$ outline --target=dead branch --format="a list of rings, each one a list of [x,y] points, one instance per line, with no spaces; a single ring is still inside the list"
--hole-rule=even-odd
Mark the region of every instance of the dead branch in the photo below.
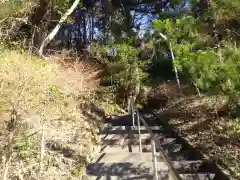
[[[7,18],[2,19],[0,20],[0,24],[4,22]]]
[[[8,142],[7,146],[7,150],[5,158],[6,162],[5,160],[5,166],[4,171],[3,180],[7,180],[9,168],[9,166],[11,162],[12,155],[13,149],[14,137],[15,129],[16,131],[17,121],[19,120],[17,112],[14,108],[11,114],[10,120],[8,124],[8,135],[7,140]]]
[[[10,34],[13,30],[16,25],[16,24],[17,23],[13,22],[10,29],[8,30],[7,31],[5,37],[4,36],[3,41],[7,40],[10,36]]]
[[[41,146],[40,161],[40,177],[43,171],[43,161],[45,152],[44,145],[45,147],[44,134],[44,125],[42,121],[42,133],[41,142]]]

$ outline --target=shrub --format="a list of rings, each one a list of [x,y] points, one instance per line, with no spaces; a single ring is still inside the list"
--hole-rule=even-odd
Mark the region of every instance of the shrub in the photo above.
[[[107,64],[108,68],[107,78],[115,85],[116,89],[119,93],[120,97],[127,96],[129,92],[129,91],[133,91],[136,87],[141,85],[146,79],[147,78],[147,74],[144,70],[145,66],[148,62],[149,61],[142,61],[138,59],[139,50],[132,46],[127,44],[116,44],[113,46],[95,46],[95,55],[99,60],[100,58],[101,62]],[[112,57],[107,56],[108,52],[112,50],[112,48],[116,48],[117,50],[117,55],[115,56],[110,56]]]

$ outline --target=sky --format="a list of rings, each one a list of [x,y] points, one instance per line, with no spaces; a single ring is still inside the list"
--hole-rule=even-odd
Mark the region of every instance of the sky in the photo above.
[[[137,31],[140,38],[143,38],[145,33],[150,30],[151,33],[152,27],[152,21],[161,18],[157,14],[147,13],[136,13],[136,18],[135,25],[138,24],[140,25],[138,32],[135,28],[136,33]],[[177,5],[174,9],[169,6],[169,3],[167,6],[165,12],[178,12],[183,10],[187,10],[187,12],[190,8],[190,0],[185,0],[184,3]],[[97,39],[98,36],[99,38],[100,32],[95,26],[94,31],[95,29],[94,38],[95,39]],[[87,23],[87,28],[89,28],[90,23]],[[134,12],[134,11],[132,11],[131,13],[133,16]],[[143,6],[145,5],[140,5]],[[171,0],[167,0],[169,1]]]
[[[144,16],[139,20],[141,23],[139,34],[140,37],[142,38],[147,30],[152,29],[152,21],[155,20],[162,18],[158,16],[159,15],[148,13],[149,14],[138,13],[139,16],[143,16],[142,15]],[[165,11],[166,12],[171,12],[178,11],[176,12],[183,11],[189,11],[190,9],[190,0],[185,0],[183,4],[180,4],[175,7],[175,9],[171,8],[170,6],[170,2],[168,2],[167,7]],[[137,23],[139,23],[138,21]]]

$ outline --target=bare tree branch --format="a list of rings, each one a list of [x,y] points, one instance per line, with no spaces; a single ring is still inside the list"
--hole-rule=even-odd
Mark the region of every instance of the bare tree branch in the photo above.
[[[56,35],[60,28],[62,24],[67,18],[75,9],[79,3],[81,1],[79,0],[75,0],[71,7],[70,7],[67,11],[61,18],[59,22],[51,32],[43,41],[39,50],[39,55],[42,56],[43,56],[43,51],[44,47],[46,47],[52,40]]]

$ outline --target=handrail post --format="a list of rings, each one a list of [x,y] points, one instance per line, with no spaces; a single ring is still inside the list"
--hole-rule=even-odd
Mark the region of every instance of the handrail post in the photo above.
[[[156,146],[159,150],[160,156],[162,157],[163,161],[167,164],[169,173],[171,174],[171,178],[175,180],[180,180],[182,179],[179,174],[173,167],[171,164],[171,162],[165,154],[163,148],[156,138],[155,138],[153,133],[144,119],[141,115],[137,108],[134,110],[137,114],[137,118],[141,119],[140,120],[146,128],[148,132],[149,133],[151,138],[152,154],[153,165],[154,177],[155,180],[159,180],[160,178],[158,172],[158,167],[156,153]]]
[[[128,98],[128,113],[129,115],[132,114],[131,109],[132,111],[131,102],[131,98]]]
[[[157,161],[156,154],[156,148],[154,140],[151,140],[152,149],[152,153],[153,165],[154,176],[154,180],[159,180],[158,175]]]
[[[132,111],[132,126],[135,127],[135,113],[136,112]]]
[[[134,109],[132,101],[132,97],[131,95],[128,99],[128,114],[132,116],[132,126],[135,126],[134,112]]]
[[[142,147],[141,136],[140,123],[139,113],[136,111],[137,119],[138,128],[139,140],[139,152],[142,153]]]
[[[132,117],[132,126],[135,127],[135,111],[133,101],[132,95],[130,98],[130,109]]]

